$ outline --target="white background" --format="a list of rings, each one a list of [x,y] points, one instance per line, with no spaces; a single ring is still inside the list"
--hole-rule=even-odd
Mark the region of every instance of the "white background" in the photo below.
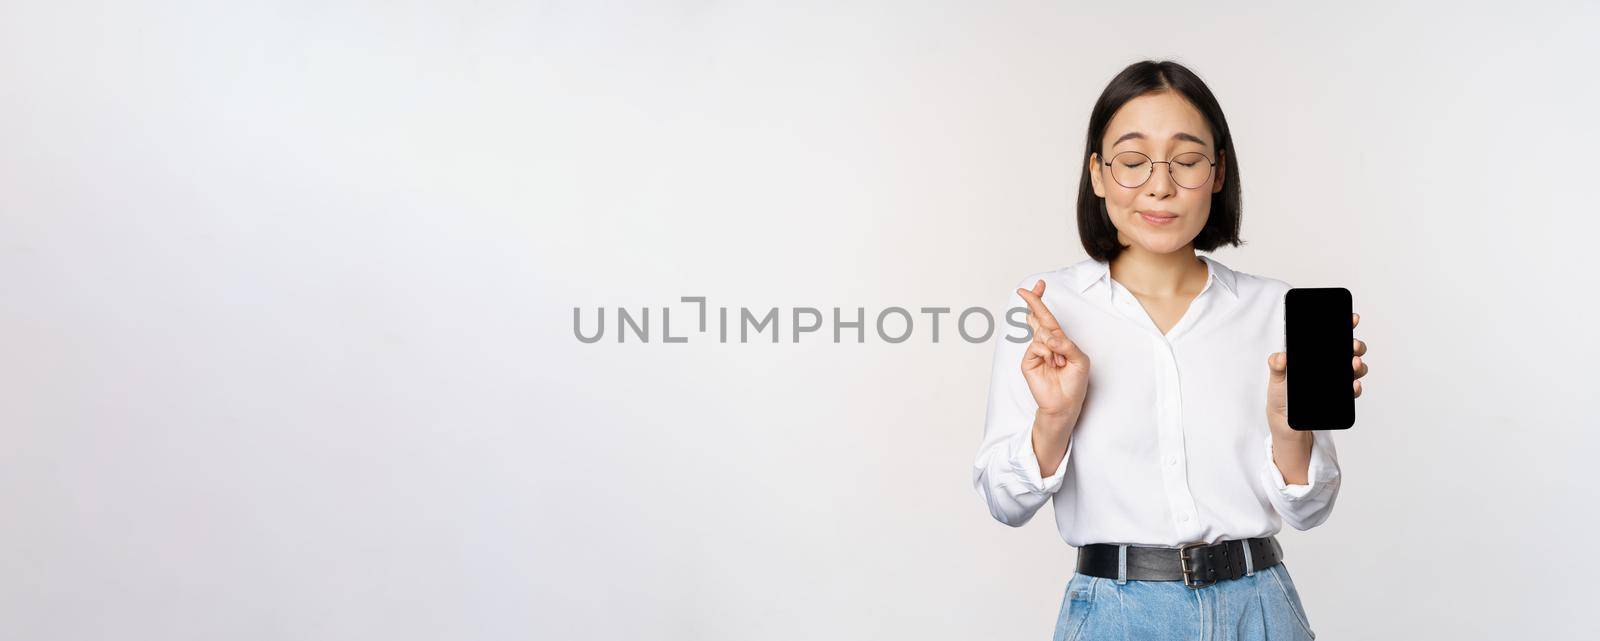
[[[1049,635],[1074,558],[1045,511],[1021,530],[993,522],[970,486],[992,349],[918,331],[907,343],[833,344],[828,331],[781,343],[721,344],[704,334],[684,344],[580,343],[572,333],[572,308],[677,306],[674,334],[692,328],[681,295],[735,308],[1001,306],[1018,278],[1083,258],[1071,214],[1090,106],[1114,73],[1137,59],[1170,57],[1193,67],[1217,93],[1236,135],[1248,245],[1214,255],[1239,271],[1353,291],[1371,368],[1354,430],[1338,435],[1346,485],[1327,524],[1281,535],[1314,628],[1322,639],[1592,638],[1600,548],[1595,548],[1595,292],[1598,12],[1593,3],[1247,5],[1234,3],[574,3],[113,3],[7,1],[0,8],[0,637],[18,639],[1024,639]]]

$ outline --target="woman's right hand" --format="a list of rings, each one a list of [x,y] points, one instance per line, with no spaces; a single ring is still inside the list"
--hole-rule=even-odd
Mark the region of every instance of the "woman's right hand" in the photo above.
[[[1046,287],[1043,280],[1039,280],[1032,290],[1016,289],[1029,307],[1027,320],[1032,332],[1032,340],[1023,357],[1021,368],[1041,417],[1047,419],[1061,429],[1069,429],[1075,424],[1086,396],[1090,367],[1089,358],[1065,334],[1053,315],[1041,300]]]

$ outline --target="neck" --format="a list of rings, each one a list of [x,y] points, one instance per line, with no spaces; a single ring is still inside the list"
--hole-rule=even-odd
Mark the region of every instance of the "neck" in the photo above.
[[[1194,252],[1193,246],[1189,245],[1180,250],[1165,254],[1153,254],[1134,245],[1123,251],[1110,265],[1111,277],[1135,294],[1160,297],[1184,295],[1202,287],[1209,272],[1208,267]]]

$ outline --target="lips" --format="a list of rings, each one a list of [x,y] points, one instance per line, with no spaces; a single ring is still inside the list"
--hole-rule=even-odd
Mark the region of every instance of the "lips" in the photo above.
[[[1139,216],[1148,224],[1155,226],[1163,226],[1171,223],[1178,217],[1170,212],[1160,211],[1153,212],[1139,212]]]

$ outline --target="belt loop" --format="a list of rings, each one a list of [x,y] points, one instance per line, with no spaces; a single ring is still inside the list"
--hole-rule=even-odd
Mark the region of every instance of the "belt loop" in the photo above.
[[[1254,572],[1253,562],[1251,548],[1251,539],[1246,539],[1242,541],[1243,554],[1245,562],[1246,571],[1245,576],[1253,576]]]
[[[1124,585],[1127,581],[1127,564],[1128,544],[1118,544],[1118,576],[1115,582],[1119,585]]]

